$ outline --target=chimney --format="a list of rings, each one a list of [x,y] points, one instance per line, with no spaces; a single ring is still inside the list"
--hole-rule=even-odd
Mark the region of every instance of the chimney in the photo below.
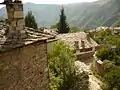
[[[75,41],[75,44],[74,45],[76,50],[79,50],[79,41]]]
[[[81,45],[82,49],[85,49],[85,43],[82,39],[81,41]]]
[[[4,1],[6,5],[7,14],[8,18],[8,22],[9,28],[8,37],[10,37],[14,39],[18,38],[16,39],[22,39],[26,37],[25,26],[24,16],[23,11],[23,5],[21,0],[15,0],[14,2],[11,0],[6,0]]]

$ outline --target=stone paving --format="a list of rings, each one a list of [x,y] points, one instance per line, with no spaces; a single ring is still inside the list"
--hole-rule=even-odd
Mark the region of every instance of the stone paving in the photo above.
[[[97,78],[93,75],[90,69],[90,67],[92,63],[91,62],[87,63],[79,61],[76,61],[75,64],[76,66],[80,72],[84,71],[88,72],[89,76],[89,81],[90,87],[89,85],[90,90],[102,90],[100,85],[103,83]]]

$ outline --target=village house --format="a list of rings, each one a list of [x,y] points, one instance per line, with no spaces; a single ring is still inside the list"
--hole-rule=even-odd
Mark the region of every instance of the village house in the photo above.
[[[68,45],[72,48],[71,49],[75,50],[76,51],[76,55],[78,60],[85,60],[90,59],[93,55],[96,49],[97,50],[100,46],[91,38],[90,38],[89,34],[88,34],[84,32],[80,32],[76,33],[72,33],[64,34],[57,35],[57,38],[63,41]]]
[[[49,81],[48,70],[47,51],[47,45],[48,41],[55,38],[55,36],[47,33],[41,32],[32,28],[25,27],[25,23],[23,13],[23,6],[22,1],[18,0],[13,0],[15,1],[9,0],[4,0],[4,2],[0,4],[2,4],[6,5],[6,7],[8,18],[7,22],[0,22],[0,90],[43,90],[48,90],[49,88]]]

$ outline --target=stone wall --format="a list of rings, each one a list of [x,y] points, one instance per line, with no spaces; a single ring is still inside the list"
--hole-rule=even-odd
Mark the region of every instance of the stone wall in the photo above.
[[[89,52],[76,53],[77,60],[84,61],[85,61],[92,58],[94,54],[94,51],[87,51]]]
[[[0,53],[0,90],[48,90],[48,83],[49,81],[47,63],[47,45],[46,41],[37,41],[37,42],[24,46],[14,49],[11,51],[4,52]]]
[[[48,40],[47,43],[47,52],[52,52],[55,44],[57,43],[58,39],[51,39],[53,40]]]
[[[100,60],[96,61],[94,63],[94,68],[97,73],[102,76],[103,74],[104,76],[104,66],[102,61]]]

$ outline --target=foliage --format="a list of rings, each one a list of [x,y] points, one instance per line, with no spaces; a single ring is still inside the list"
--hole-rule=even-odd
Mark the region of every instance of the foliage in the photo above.
[[[118,19],[113,25],[113,26],[118,27],[120,27],[120,19]]]
[[[104,71],[107,73],[116,68],[116,64],[115,66],[114,62],[107,60],[105,60],[103,61]]]
[[[29,11],[26,16],[25,19],[25,23],[26,27],[28,27],[32,28],[37,29],[37,24],[35,18],[32,13],[32,11]]]
[[[105,89],[108,90],[120,90],[120,67],[113,65],[115,64],[109,61],[105,61],[104,64],[104,68],[106,73],[105,73],[104,77],[103,77],[106,84],[106,85]]]
[[[103,62],[103,60],[107,60],[114,61],[116,65],[120,65],[120,38],[119,40],[120,36],[115,34],[114,33],[112,30],[102,30],[97,32],[91,33],[90,32],[90,36],[96,41],[100,44],[101,44],[105,47],[103,48],[102,48],[98,51],[96,55],[97,55],[97,57],[101,59]]]
[[[81,30],[79,28],[74,26],[75,27],[71,27],[70,30],[70,32],[79,32]]]
[[[113,59],[114,58],[110,58],[113,57],[113,54],[109,54],[113,52],[109,52],[111,51],[107,48],[103,48],[101,49],[97,52],[96,56],[102,60],[102,61],[105,60]]]
[[[0,18],[0,22],[4,22],[5,20],[5,18]]]
[[[60,23],[56,23],[56,24],[51,26],[51,30],[52,29],[58,28],[59,24]]]
[[[101,22],[103,26],[111,26],[111,24],[113,24],[116,20],[116,19],[120,18],[120,0],[98,0],[98,3],[77,3],[73,4],[65,5],[65,9],[67,13],[67,16],[69,21],[72,26],[79,26],[85,28],[83,27],[88,28],[95,28],[101,26]],[[51,25],[55,23],[58,18],[59,13],[60,5],[49,5],[43,4],[45,5],[39,4],[28,3],[24,4],[25,11],[24,9],[25,14],[30,10],[32,10],[36,16],[36,19],[39,24],[40,25],[44,25],[45,27],[49,27]],[[7,16],[4,14],[6,14],[4,9],[6,8],[2,8],[0,11],[0,16]],[[109,1],[108,2],[108,3],[105,2]],[[103,5],[102,7],[100,6]],[[101,4],[98,4],[99,3]]]
[[[120,54],[115,51],[118,49],[107,48],[103,48],[101,49],[97,52],[96,56],[102,60],[103,61],[104,60],[108,60],[112,61],[117,62],[116,60],[119,60],[120,57],[117,55]]]
[[[58,33],[68,33],[70,29],[67,23],[65,14],[64,13],[64,8],[62,7],[61,11],[60,20],[58,24]]]
[[[114,49],[110,48],[103,48],[101,49],[97,52],[96,56],[103,61],[105,60],[109,60],[115,62],[116,65],[120,65],[120,51],[119,53],[117,48]]]
[[[120,45],[120,38],[119,40],[120,36],[116,34],[114,34],[114,31],[112,30],[107,29],[109,30],[101,30],[97,32],[94,32],[90,33],[90,35],[96,42],[100,44],[104,44],[106,46],[114,46],[115,45],[119,46]],[[119,44],[119,45],[118,45],[118,44]]]
[[[74,33],[75,32],[79,32],[81,30],[77,27],[73,26],[74,27],[70,27],[70,31],[68,32]],[[59,27],[59,23],[55,23],[57,24],[51,26],[51,29],[54,29]]]
[[[103,44],[104,46],[104,48],[102,48],[97,52],[96,56],[103,61],[104,71],[105,73],[103,77],[105,84],[105,90],[120,90],[120,38],[119,40],[120,36],[117,34],[116,34],[111,30],[105,30],[107,31],[102,30],[97,32],[91,33],[90,34],[94,39],[95,40],[100,44]]]
[[[108,41],[112,41],[110,40],[116,36],[114,36],[112,35],[112,31],[110,30],[105,30],[107,31],[101,30],[100,31],[92,33],[90,33],[92,38],[98,43],[101,44],[107,44],[112,43]]]
[[[49,62],[49,67],[50,83],[50,90],[88,90],[88,78],[89,78],[87,74],[83,72],[84,73],[80,73],[80,74],[76,72],[76,68],[74,63],[75,61],[75,57],[73,53],[69,47],[70,46],[68,46],[62,42],[60,42],[62,41],[58,42],[55,44],[52,52],[49,52],[48,58]]]

